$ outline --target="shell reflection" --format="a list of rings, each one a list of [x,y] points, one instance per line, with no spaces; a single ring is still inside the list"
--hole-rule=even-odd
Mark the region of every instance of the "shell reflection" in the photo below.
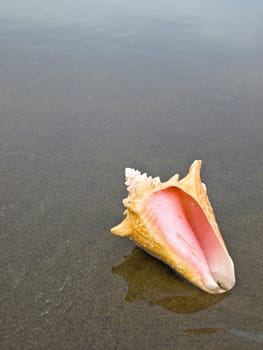
[[[135,247],[129,255],[125,257],[124,261],[119,265],[112,267],[112,272],[121,276],[128,282],[128,291],[125,300],[131,302],[142,300],[151,305],[158,305],[170,311],[187,314],[197,312],[207,308],[221,301],[227,294],[215,294],[213,295],[204,293],[178,277],[169,267],[163,264],[146,253],[142,249]]]

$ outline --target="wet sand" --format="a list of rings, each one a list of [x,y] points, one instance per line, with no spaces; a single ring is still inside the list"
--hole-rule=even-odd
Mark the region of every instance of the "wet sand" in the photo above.
[[[0,329],[1,349],[223,349],[261,349],[263,341],[262,290],[262,177],[263,123],[262,22],[263,6],[259,1],[249,5],[240,0],[234,3],[200,1],[200,8],[193,2],[170,1],[165,5],[152,5],[146,1],[140,2],[102,2],[100,6],[87,2],[78,8],[61,8],[57,2],[47,2],[45,8],[38,0],[34,6],[14,9],[0,0],[0,199]],[[131,241],[112,236],[109,229],[122,219],[122,198],[127,195],[124,184],[124,167],[134,167],[165,180],[176,172],[183,174],[194,159],[203,159],[202,175],[222,231],[236,268],[237,285],[229,294],[217,297],[207,295],[182,281],[166,267],[134,246]]]

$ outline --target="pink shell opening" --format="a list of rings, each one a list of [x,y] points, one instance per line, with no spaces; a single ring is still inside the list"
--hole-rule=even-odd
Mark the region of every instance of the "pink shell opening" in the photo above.
[[[157,226],[158,231],[162,234],[166,241],[174,251],[178,255],[195,271],[201,275],[204,283],[208,289],[222,289],[223,292],[232,288],[235,282],[233,263],[224,246],[219,240],[203,211],[197,202],[189,195],[177,187],[169,187],[169,188],[155,192],[147,199],[145,208],[149,215]]]

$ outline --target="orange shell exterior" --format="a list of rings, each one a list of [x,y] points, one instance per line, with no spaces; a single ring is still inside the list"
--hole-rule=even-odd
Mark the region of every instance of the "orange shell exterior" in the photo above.
[[[209,293],[221,293],[227,291],[220,288],[217,290],[207,288],[200,274],[196,274],[190,269],[186,261],[182,260],[179,256],[176,256],[169,246],[158,234],[154,234],[155,228],[148,219],[143,209],[143,201],[155,192],[166,189],[170,187],[176,187],[182,190],[189,195],[199,204],[212,227],[227,255],[228,253],[224,242],[215,218],[215,216],[207,195],[206,187],[202,182],[200,176],[201,160],[196,160],[190,167],[188,174],[180,180],[178,173],[167,181],[162,183],[159,178],[155,178],[147,177],[146,174],[141,175],[139,172],[129,179],[127,181],[129,195],[123,202],[126,208],[124,213],[126,217],[120,224],[112,228],[111,231],[114,235],[121,236],[126,236],[136,242],[136,244],[155,257],[164,262],[177,271],[186,279],[201,289]]]

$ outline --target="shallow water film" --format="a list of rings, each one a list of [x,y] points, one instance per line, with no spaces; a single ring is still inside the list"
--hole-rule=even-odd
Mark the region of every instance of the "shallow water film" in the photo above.
[[[263,345],[262,274],[262,243],[263,85],[263,1],[175,0],[159,1],[81,0],[77,2],[64,0],[0,1],[0,302],[0,349],[153,349],[157,350],[200,349],[261,349]],[[132,241],[111,235],[110,228],[122,221],[122,198],[127,197],[124,183],[124,167],[133,167],[165,180],[177,172],[184,175],[194,159],[203,159],[202,175],[219,224],[236,269],[237,283],[232,291],[223,295],[207,295],[181,279],[167,267],[135,246]]]

